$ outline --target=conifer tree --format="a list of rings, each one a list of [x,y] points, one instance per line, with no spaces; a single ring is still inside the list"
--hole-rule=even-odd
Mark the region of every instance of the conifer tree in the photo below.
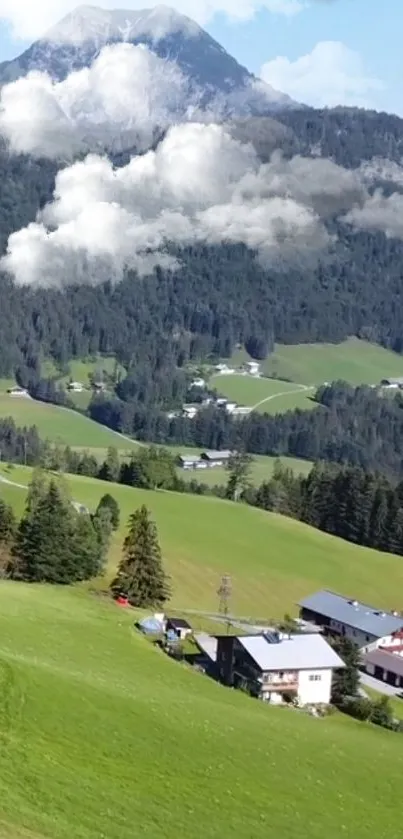
[[[108,493],[101,498],[97,508],[96,515],[103,509],[107,510],[110,515],[110,520],[113,530],[117,530],[119,528],[120,518],[120,509],[118,503],[114,497]]]
[[[112,592],[116,595],[123,594],[127,596],[131,605],[139,607],[161,606],[170,596],[168,579],[163,569],[161,552],[156,525],[151,519],[147,507],[143,506],[134,512],[129,521],[129,531],[124,543],[122,559],[115,579],[112,584]]]

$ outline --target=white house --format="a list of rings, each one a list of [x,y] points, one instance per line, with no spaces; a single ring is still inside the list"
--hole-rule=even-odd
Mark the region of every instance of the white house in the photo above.
[[[11,388],[6,392],[12,397],[17,398],[29,398],[29,394],[27,390],[23,388],[16,386]]]
[[[202,378],[195,378],[191,383],[190,387],[193,388],[204,388],[206,385],[206,383],[204,379]]]
[[[227,402],[224,407],[226,412],[229,414],[233,414],[237,406],[237,403],[233,402]]]
[[[300,705],[325,705],[330,704],[333,672],[345,666],[342,660],[319,633],[309,634],[282,635],[278,633],[264,633],[259,635],[241,636],[218,636],[217,641],[217,655],[216,664],[219,677],[224,684],[248,688],[252,694],[265,701],[275,704],[292,701]]]
[[[323,590],[305,598],[298,604],[300,608],[300,617],[322,627],[327,632],[348,638],[364,651],[368,648],[387,646],[388,638],[403,629],[403,617],[399,616],[398,612],[386,612],[355,600],[347,598],[330,591]]]
[[[184,405],[183,408],[183,414],[186,418],[190,419],[194,419],[198,412],[198,407],[194,405]]]
[[[247,362],[245,365],[245,369],[248,374],[251,375],[255,376],[259,375],[260,371],[260,364],[257,362]]]
[[[68,385],[68,390],[72,392],[80,393],[84,391],[84,385],[80,382],[70,382]]]

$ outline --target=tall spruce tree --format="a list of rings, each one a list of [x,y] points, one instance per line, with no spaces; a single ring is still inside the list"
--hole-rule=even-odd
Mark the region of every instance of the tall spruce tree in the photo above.
[[[123,594],[127,596],[131,605],[138,607],[162,606],[170,597],[169,581],[164,571],[156,524],[151,520],[148,508],[144,505],[132,514],[129,521],[129,531],[123,546],[123,556],[119,566],[118,573],[112,584],[111,588],[114,595]]]

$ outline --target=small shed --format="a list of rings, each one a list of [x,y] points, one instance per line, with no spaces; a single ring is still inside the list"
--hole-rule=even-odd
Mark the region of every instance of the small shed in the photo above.
[[[177,637],[181,640],[183,640],[191,634],[192,634],[192,627],[185,619],[172,617],[173,618],[168,617],[166,623],[166,633],[174,632]]]

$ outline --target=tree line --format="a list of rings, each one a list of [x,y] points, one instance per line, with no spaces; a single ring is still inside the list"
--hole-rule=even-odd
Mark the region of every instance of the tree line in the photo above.
[[[313,411],[296,410],[276,415],[254,412],[243,418],[234,418],[226,412],[211,406],[201,409],[193,420],[182,416],[170,418],[164,412],[124,403],[118,400],[99,396],[89,408],[93,419],[116,430],[133,435],[138,439],[163,444],[188,446],[218,450],[223,449],[248,451],[252,454],[293,457],[315,461],[321,460],[356,465],[371,471],[380,471],[393,480],[403,477],[403,402],[400,393],[394,398],[382,398],[376,388],[351,386],[343,382],[336,382],[329,386],[319,388],[313,399]]]
[[[115,501],[106,495],[101,501],[93,515],[83,509],[77,509],[62,478],[49,478],[40,470],[36,470],[28,490],[25,511],[20,521],[16,520],[12,508],[0,498],[0,573],[2,577],[29,582],[60,584],[68,584],[94,578],[103,573],[112,532],[117,525]]]

